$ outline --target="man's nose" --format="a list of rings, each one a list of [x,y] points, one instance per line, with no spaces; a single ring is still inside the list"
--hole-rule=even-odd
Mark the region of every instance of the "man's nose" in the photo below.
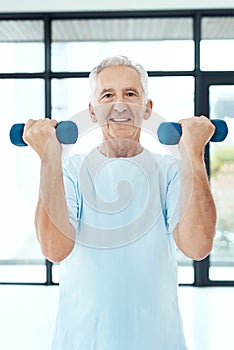
[[[127,108],[126,103],[120,101],[116,101],[114,104],[113,108],[116,112],[121,113],[122,113],[127,110]]]

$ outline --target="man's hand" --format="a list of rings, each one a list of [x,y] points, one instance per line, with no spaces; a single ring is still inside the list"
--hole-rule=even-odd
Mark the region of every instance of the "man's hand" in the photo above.
[[[199,157],[203,156],[204,152],[205,146],[209,141],[215,131],[215,127],[208,118],[204,116],[194,117],[185,119],[181,119],[178,123],[181,125],[182,131],[182,135],[179,144],[180,151],[182,152],[186,151],[187,154],[193,157]]]
[[[57,139],[55,132],[55,129],[58,123],[55,119],[44,118],[46,119],[41,119],[37,120],[29,119],[24,128],[23,139],[26,143],[32,147],[38,154],[41,160],[45,154],[49,152],[49,153],[53,154],[60,150],[61,150],[61,146]]]

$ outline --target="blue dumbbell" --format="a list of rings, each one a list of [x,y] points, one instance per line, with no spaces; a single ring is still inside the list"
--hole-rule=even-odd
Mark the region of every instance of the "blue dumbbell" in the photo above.
[[[173,122],[164,122],[160,124],[160,125],[157,132],[158,138],[161,143],[167,145],[173,145],[178,144],[179,141],[182,134],[182,129],[180,124]],[[210,121],[212,122],[212,123],[215,127],[216,128],[214,133],[210,140],[211,141],[215,142],[219,142],[223,141],[226,137],[228,133],[228,128],[226,122],[222,120],[218,119],[214,119]]]
[[[77,141],[78,135],[78,130],[77,126],[74,122],[70,121],[61,121],[63,122],[59,122],[56,128],[56,135],[58,139],[59,142],[63,144],[73,144]],[[25,143],[22,137],[25,124],[21,123],[17,124],[15,124],[11,127],[10,132],[10,137],[11,143],[15,145],[20,147],[25,146],[27,146],[27,143]]]

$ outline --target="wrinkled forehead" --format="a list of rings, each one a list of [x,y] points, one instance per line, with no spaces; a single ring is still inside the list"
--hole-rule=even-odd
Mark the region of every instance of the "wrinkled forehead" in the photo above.
[[[126,89],[131,88],[138,89],[143,92],[144,92],[139,72],[133,68],[128,66],[122,66],[124,65],[120,66],[112,66],[104,68],[97,76],[96,82],[95,93],[103,89],[109,89],[107,88],[114,89],[116,88],[121,89]]]

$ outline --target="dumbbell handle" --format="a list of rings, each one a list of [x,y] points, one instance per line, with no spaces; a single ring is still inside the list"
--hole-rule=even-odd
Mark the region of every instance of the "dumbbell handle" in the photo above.
[[[59,142],[63,144],[73,144],[77,141],[78,135],[78,130],[77,126],[74,122],[70,121],[61,121],[63,122],[59,122],[56,128],[56,135]],[[24,142],[23,137],[22,139],[25,124],[21,123],[17,124],[15,124],[11,127],[10,132],[10,137],[11,143],[15,145],[16,146],[22,147],[23,146],[27,146],[27,143]]]
[[[172,122],[164,122],[160,124],[160,125],[157,132],[159,141],[163,144],[170,145],[174,145],[178,143],[182,134],[182,129],[180,124]],[[213,135],[210,140],[211,141],[215,142],[219,142],[223,141],[226,137],[228,133],[228,128],[226,122],[222,120],[218,119],[212,119],[214,120],[210,120],[215,127],[215,131]]]

